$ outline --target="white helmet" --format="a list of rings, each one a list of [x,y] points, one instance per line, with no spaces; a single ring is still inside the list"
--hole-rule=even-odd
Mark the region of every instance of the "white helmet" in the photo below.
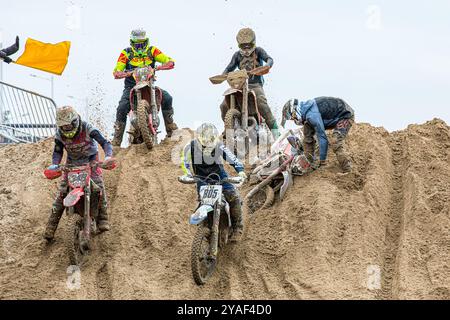
[[[214,149],[219,141],[220,141],[220,137],[219,133],[217,129],[213,124],[209,123],[204,123],[196,129],[196,139],[198,143],[202,146],[202,150],[205,151],[210,154]]]

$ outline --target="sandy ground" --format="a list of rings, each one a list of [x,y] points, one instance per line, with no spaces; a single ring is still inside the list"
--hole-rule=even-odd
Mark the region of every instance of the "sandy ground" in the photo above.
[[[353,173],[340,177],[335,156],[330,152],[330,164],[305,177],[298,177],[283,202],[277,201],[273,207],[250,216],[245,212],[245,234],[242,242],[228,247],[221,253],[217,270],[210,282],[201,287],[195,285],[190,272],[190,250],[195,228],[188,224],[188,216],[195,207],[196,195],[194,187],[179,184],[175,179],[182,172],[171,160],[176,141],[166,141],[149,152],[141,145],[121,150],[117,157],[121,163],[117,170],[104,173],[109,197],[112,230],[95,238],[93,251],[81,271],[81,288],[71,291],[66,284],[68,262],[64,242],[67,217],[63,216],[53,244],[47,246],[42,236],[58,181],[44,180],[42,172],[51,160],[52,140],[32,145],[9,146],[0,149],[0,299],[450,299],[450,127],[437,118],[421,125],[411,125],[405,130],[391,133],[367,124],[357,124],[352,128],[347,145],[354,162]],[[249,190],[243,187],[242,194]]]

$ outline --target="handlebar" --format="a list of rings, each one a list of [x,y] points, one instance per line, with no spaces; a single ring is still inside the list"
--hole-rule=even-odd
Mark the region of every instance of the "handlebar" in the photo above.
[[[177,178],[180,183],[187,184],[194,184],[198,182],[203,182],[208,183],[208,179],[211,183],[212,180],[215,184],[219,184],[221,185],[227,183],[236,184],[236,185],[240,184],[244,182],[244,179],[240,177],[229,177],[224,179],[214,180],[210,177],[192,176],[194,177],[184,175]]]
[[[131,77],[136,70],[140,68],[139,67],[132,70],[118,71],[114,72],[114,77],[117,79],[121,79]],[[162,70],[169,70],[174,69],[174,65],[173,61],[170,61],[164,64],[160,65],[159,65],[154,68],[153,68],[150,66],[140,67],[143,68],[152,68],[154,72]]]
[[[89,168],[91,168],[95,170],[98,166],[99,167],[103,169],[109,169],[109,166],[105,166],[104,163],[105,162],[92,162],[88,164],[80,166],[70,165],[59,165],[58,170],[63,172],[67,172],[75,170],[85,170]]]
[[[245,70],[247,73],[247,75],[252,75],[261,76],[266,74],[269,73],[270,67],[270,66],[267,65],[263,66],[257,67],[249,71]],[[219,84],[227,80],[229,72],[225,74],[217,75],[209,78],[210,82],[213,84]],[[237,71],[232,71],[235,72],[239,72]]]

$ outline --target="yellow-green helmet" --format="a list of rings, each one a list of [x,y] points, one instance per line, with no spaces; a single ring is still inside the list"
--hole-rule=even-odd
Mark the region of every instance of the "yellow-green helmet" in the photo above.
[[[139,56],[140,56],[144,55],[146,51],[149,44],[149,39],[146,35],[146,31],[142,29],[134,29],[136,30],[132,30],[130,37],[130,44],[133,51]]]
[[[80,126],[81,120],[80,115],[76,112],[74,108],[70,106],[64,106],[57,109],[56,114],[56,124],[61,135],[65,137],[70,139],[74,137],[77,133]]]

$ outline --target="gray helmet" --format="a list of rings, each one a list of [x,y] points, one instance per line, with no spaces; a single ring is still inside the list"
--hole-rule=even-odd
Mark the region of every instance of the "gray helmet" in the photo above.
[[[254,51],[256,47],[256,35],[254,31],[252,29],[248,28],[244,28],[240,30],[239,31],[236,37],[240,50],[241,54],[245,56],[250,56]]]
[[[80,125],[81,121],[80,115],[76,111],[73,107],[69,106],[64,106],[57,109],[56,112],[56,124],[60,132],[64,137],[72,139],[76,134]]]

